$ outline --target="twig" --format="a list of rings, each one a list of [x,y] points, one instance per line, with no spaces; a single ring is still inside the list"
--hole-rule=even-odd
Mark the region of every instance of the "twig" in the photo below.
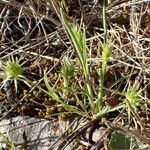
[[[150,2],[150,0],[142,0],[133,2],[129,0],[124,0],[120,1],[118,0],[117,2],[115,1],[117,3],[114,3],[110,4],[107,8],[107,13],[110,13],[116,11],[118,9],[125,7],[127,7],[139,4],[146,3]]]

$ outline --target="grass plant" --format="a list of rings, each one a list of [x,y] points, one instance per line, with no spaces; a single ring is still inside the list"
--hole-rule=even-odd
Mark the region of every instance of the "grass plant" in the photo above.
[[[90,106],[90,107],[92,110],[93,113],[95,109],[94,99],[92,90],[90,82],[90,75],[88,66],[87,57],[87,51],[86,40],[85,29],[84,25],[80,24],[82,25],[80,27],[74,24],[73,24],[66,19],[65,16],[64,11],[61,7],[60,10],[60,14],[62,22],[67,32],[70,37],[71,42],[72,42],[78,57],[82,66],[83,72],[85,79],[87,91],[87,95]]]
[[[102,108],[102,103],[104,99],[105,95],[105,92],[103,88],[104,86],[104,81],[105,75],[107,68],[107,64],[109,60],[111,52],[110,49],[111,51],[111,45],[108,39],[107,26],[107,22],[106,9],[106,5],[104,0],[103,3],[103,22],[104,34],[102,48],[102,62],[101,69],[100,67],[98,71],[99,79],[99,89],[96,105],[96,113],[99,114]]]
[[[60,6],[59,11],[57,6],[57,12],[64,27],[66,31],[70,38],[70,40],[74,47],[77,55],[81,64],[83,70],[83,74],[85,78],[86,89],[85,91],[88,98],[88,102],[87,103],[85,99],[84,108],[88,108],[90,104],[90,110],[93,116],[97,116],[98,118],[97,114],[102,114],[100,111],[104,110],[102,104],[105,96],[105,92],[103,88],[104,87],[104,83],[105,73],[107,70],[107,64],[109,60],[110,54],[111,45],[108,39],[107,28],[107,24],[106,9],[105,2],[103,2],[103,20],[104,34],[104,38],[102,46],[102,64],[98,71],[99,77],[99,91],[97,95],[97,97],[95,100],[93,93],[92,85],[90,81],[92,80],[90,74],[88,63],[88,56],[87,58],[88,52],[88,48],[86,44],[86,31],[85,27],[83,23],[80,24],[80,26],[74,23],[69,21],[66,17],[65,11],[64,8],[64,3],[59,3],[59,5]],[[64,77],[65,85],[67,85],[66,80]],[[78,101],[82,101],[84,100],[80,100]],[[79,104],[83,104],[82,102]],[[105,113],[107,112],[106,110]]]

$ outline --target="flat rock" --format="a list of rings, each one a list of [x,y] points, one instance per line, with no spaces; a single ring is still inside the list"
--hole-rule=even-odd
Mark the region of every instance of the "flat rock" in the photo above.
[[[24,116],[19,116],[21,117],[15,117],[10,119],[6,119],[0,122],[0,129],[1,133],[2,131],[8,134],[10,138],[16,147],[17,150],[24,150],[22,149],[31,150],[48,150],[51,145],[60,137],[67,127],[66,128],[66,123],[61,122],[61,124],[60,126],[60,122],[57,121],[44,119],[40,118],[36,118]]]

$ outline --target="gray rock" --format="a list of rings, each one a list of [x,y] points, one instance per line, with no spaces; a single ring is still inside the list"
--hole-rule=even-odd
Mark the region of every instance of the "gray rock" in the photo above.
[[[62,134],[65,131],[66,125],[65,123],[61,123],[57,121],[44,119],[38,118],[34,118],[25,116],[23,117],[16,117],[8,120],[6,119],[0,122],[0,131],[2,131],[7,132],[10,138],[16,147],[17,150],[24,150],[22,149],[29,150],[48,150],[48,149]]]

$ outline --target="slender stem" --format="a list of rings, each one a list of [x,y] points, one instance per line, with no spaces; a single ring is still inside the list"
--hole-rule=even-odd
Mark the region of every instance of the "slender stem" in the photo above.
[[[105,0],[103,0],[103,21],[104,35],[104,43],[108,42],[107,41],[107,23],[106,18],[107,20],[106,15],[106,7]]]

